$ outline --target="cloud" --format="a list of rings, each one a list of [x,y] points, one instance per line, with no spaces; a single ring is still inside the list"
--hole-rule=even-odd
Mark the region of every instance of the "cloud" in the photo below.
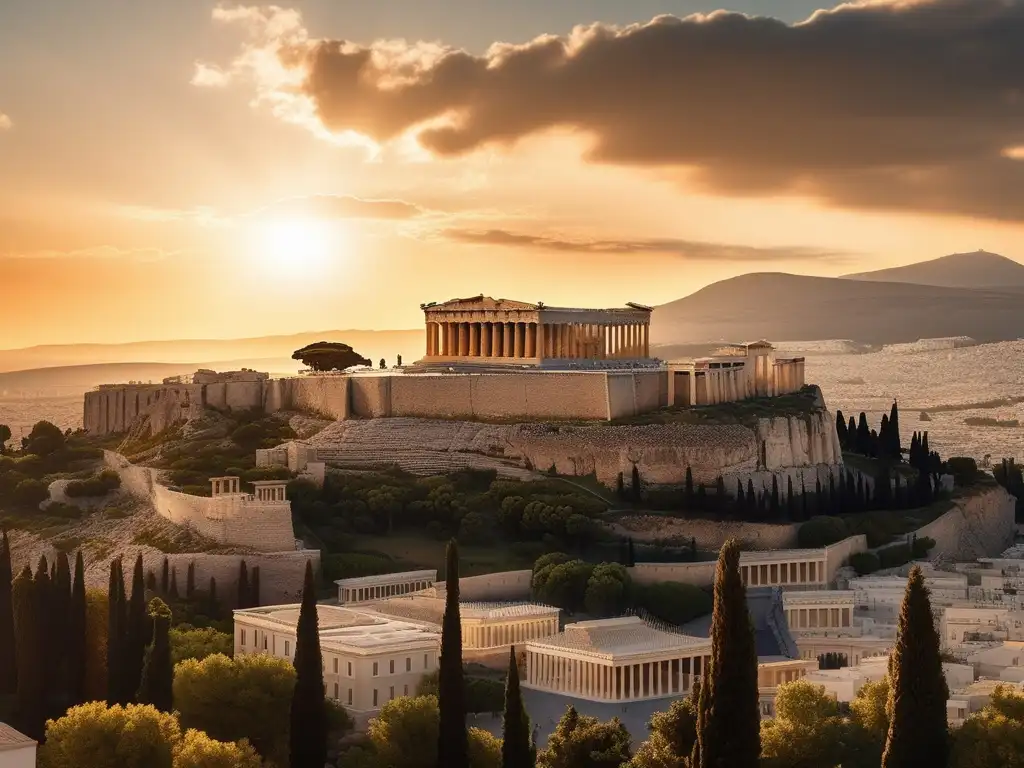
[[[0,111],[0,130],[10,130],[13,126],[13,120],[6,114]]]
[[[245,25],[251,38],[228,70],[257,84],[257,103],[269,105],[280,118],[308,127],[323,138],[364,137],[380,144],[413,133],[433,155],[454,156],[557,128],[578,130],[589,142],[589,161],[659,169],[713,193],[732,195],[797,194],[843,206],[955,213],[1018,221],[1024,219],[1024,164],[1010,148],[1024,145],[1024,3],[1004,0],[877,0],[839,5],[796,24],[723,12],[681,18],[666,16],[623,28],[599,24],[578,27],[566,36],[545,35],[523,44],[494,43],[482,56],[434,44],[382,41],[367,45],[311,38],[295,10],[242,8],[215,11],[218,21]]]
[[[220,88],[225,87],[231,82],[231,74],[214,65],[207,64],[202,62],[196,62],[195,69],[191,84],[200,87]]]
[[[441,236],[454,241],[469,244],[512,247],[583,254],[638,254],[649,253],[672,254],[690,261],[709,262],[773,262],[781,260],[801,261],[846,262],[852,254],[833,251],[802,247],[756,247],[670,238],[594,240],[572,240],[555,237],[517,233],[500,229],[480,230],[448,229],[441,232]]]
[[[257,215],[269,214],[306,215],[326,219],[375,219],[402,220],[414,218],[426,214],[426,210],[412,203],[397,199],[365,199],[353,196],[335,195],[316,195],[304,197],[297,197],[280,200],[256,212]]]
[[[39,260],[54,260],[61,259],[84,260],[120,260],[129,259],[139,261],[156,261],[171,257],[185,255],[188,251],[169,251],[155,247],[139,248],[124,248],[108,245],[102,245],[88,248],[62,251],[58,250],[41,250],[26,252],[0,252],[0,259]]]

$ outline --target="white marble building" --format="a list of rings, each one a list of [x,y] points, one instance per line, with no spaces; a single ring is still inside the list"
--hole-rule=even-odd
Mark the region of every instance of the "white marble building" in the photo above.
[[[389,598],[422,591],[432,587],[438,578],[436,569],[376,575],[337,580],[339,604],[348,605],[375,602]]]
[[[317,605],[326,694],[342,704],[359,720],[377,711],[387,702],[399,696],[414,695],[419,681],[438,667],[440,650],[440,632],[432,625],[410,620],[401,620],[365,610],[321,604]],[[234,611],[234,655],[262,653],[293,660],[300,605],[274,606]]]
[[[19,732],[10,726],[0,722],[0,768],[35,768],[36,764],[37,742]]]

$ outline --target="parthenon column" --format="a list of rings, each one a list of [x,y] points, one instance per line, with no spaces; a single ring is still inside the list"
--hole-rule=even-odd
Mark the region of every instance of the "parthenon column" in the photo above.
[[[513,324],[513,333],[514,357],[519,358],[523,357],[524,337],[522,326],[518,321]]]
[[[503,356],[509,358],[513,356],[513,327],[511,323],[506,322],[502,324],[503,332]]]
[[[492,337],[491,344],[491,355],[494,357],[498,357],[502,356],[503,324],[496,322],[491,322],[491,333]]]
[[[526,332],[525,355],[528,359],[537,357],[537,352],[536,337],[539,326],[535,323],[525,323],[524,326]]]
[[[649,332],[650,328],[649,323],[645,323],[642,325],[643,343],[643,357],[650,357],[650,349]]]
[[[474,357],[479,356],[480,342],[480,328],[478,323],[474,322],[469,323],[469,355]]]
[[[491,323],[485,322],[481,323],[480,338],[480,355],[483,357],[492,357],[492,336]]]

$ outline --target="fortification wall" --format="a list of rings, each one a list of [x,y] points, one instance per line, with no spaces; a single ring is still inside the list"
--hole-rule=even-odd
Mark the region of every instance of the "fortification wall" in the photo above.
[[[460,599],[464,601],[488,602],[493,601],[513,601],[528,600],[531,592],[532,570],[519,570],[460,578]]]
[[[195,396],[199,395],[199,388],[192,385],[124,385],[91,391],[85,394],[83,409],[83,425],[85,430],[95,435],[127,432],[141,419],[148,418],[155,433],[188,416]]]
[[[521,418],[536,419],[588,419],[603,420],[608,418],[608,400],[604,373],[568,373],[523,371],[512,374],[400,375],[385,378],[390,382],[390,408],[381,404],[363,409],[353,395],[353,414],[360,416],[378,416],[382,415],[433,418],[499,419]],[[354,386],[361,389],[363,381],[380,381],[383,377],[353,377]]]
[[[350,418],[350,382],[354,380],[345,376],[309,376],[275,380],[266,383],[263,404],[266,411],[270,413],[282,410],[297,410],[339,420]]]
[[[799,523],[776,524],[721,520],[672,518],[650,515],[640,515],[622,519],[618,527],[623,535],[631,537],[638,542],[649,542],[659,540],[672,540],[684,544],[695,538],[698,549],[705,551],[717,551],[727,540],[736,539],[743,543],[745,549],[756,550],[790,549],[797,547]]]
[[[826,559],[826,570],[830,581],[834,580],[839,569],[845,565],[852,554],[868,550],[866,535],[855,535],[834,544],[825,547]]]
[[[262,503],[229,496],[216,498],[195,496],[173,491],[159,484],[157,471],[132,465],[121,455],[111,451],[105,451],[106,465],[118,472],[122,479],[122,487],[132,495],[149,501],[160,515],[174,523],[188,526],[204,537],[221,544],[245,547],[266,552],[294,550],[295,540],[291,518],[290,505],[279,503]]]
[[[178,571],[179,589],[184,589],[184,581],[189,562],[195,563],[197,589],[207,590],[210,578],[216,579],[218,596],[222,604],[233,608],[236,599],[238,578],[241,561],[245,561],[249,573],[256,567],[260,567],[260,598],[263,605],[298,603],[301,599],[306,562],[311,561],[317,573],[320,566],[320,550],[303,550],[240,555],[205,554],[201,553],[167,555],[170,565]],[[163,557],[145,561],[145,569],[159,573]]]
[[[955,499],[952,510],[914,532],[918,538],[928,537],[935,540],[936,544],[929,554],[929,559],[952,561],[971,561],[981,557],[996,557],[1013,544],[1016,531],[1014,498],[1001,487],[986,488],[966,497]]]

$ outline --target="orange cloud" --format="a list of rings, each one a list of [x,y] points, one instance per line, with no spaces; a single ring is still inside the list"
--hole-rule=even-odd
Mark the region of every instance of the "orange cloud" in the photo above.
[[[380,41],[367,45],[311,38],[296,10],[241,8],[217,11],[218,20],[246,26],[251,38],[227,71],[256,83],[257,101],[324,138],[388,142],[412,133],[434,155],[455,156],[557,128],[575,128],[591,143],[586,157],[594,162],[672,169],[711,193],[730,195],[791,194],[811,196],[842,206],[952,213],[1020,221],[1024,213],[1016,201],[1024,194],[1024,167],[1004,152],[1022,141],[1024,114],[1024,4],[993,0],[923,0],[891,2],[872,0],[819,11],[800,25],[724,12],[681,18],[666,16],[622,28],[599,24],[578,27],[565,37],[545,35],[523,44],[496,43],[482,56],[434,44]]]

